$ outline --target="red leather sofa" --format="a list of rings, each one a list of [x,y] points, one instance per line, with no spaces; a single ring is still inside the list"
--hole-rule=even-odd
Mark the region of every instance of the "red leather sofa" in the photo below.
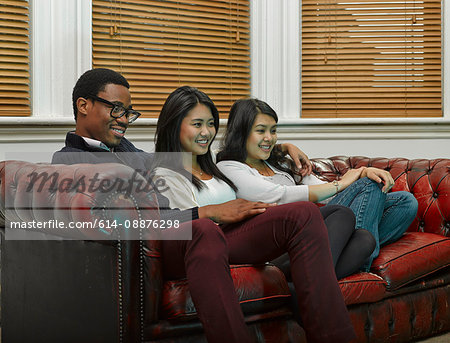
[[[379,257],[374,260],[370,273],[361,273],[350,276],[339,281],[358,339],[354,342],[410,342],[449,331],[450,327],[450,238],[450,159],[424,160],[410,160],[401,158],[334,157],[329,159],[318,159],[314,161],[316,173],[328,180],[338,178],[350,168],[356,168],[362,166],[372,166],[390,171],[395,181],[395,185],[392,191],[409,191],[415,196],[419,204],[417,216],[405,235],[400,240],[382,248]]]
[[[65,234],[53,228],[41,228],[37,234],[41,240],[6,240],[2,233],[1,259],[2,337],[4,342],[205,342],[189,292],[186,280],[163,281],[157,232],[144,232],[137,241],[124,239],[104,240],[105,232],[98,228],[69,233],[76,239],[64,240],[59,237]],[[337,178],[349,168],[373,166],[389,170],[397,181],[393,191],[404,190],[412,192],[419,202],[418,215],[406,234],[398,241],[383,248],[370,273],[359,273],[339,281],[358,337],[354,342],[409,342],[450,331],[450,178],[450,159],[418,160],[354,157],[335,157],[314,160],[315,172],[328,181]],[[118,164],[58,166],[9,161],[0,163],[0,226],[8,227],[10,221],[41,221],[53,218],[62,221],[93,221],[107,218],[150,219],[155,217],[155,200],[152,196],[135,195],[125,196],[117,192],[109,196],[87,189],[79,193],[74,189],[57,192],[47,184],[39,191],[26,192],[30,173],[55,172],[63,179],[90,178],[96,174],[99,179],[112,177],[130,178],[134,171]],[[289,289],[282,273],[272,264],[257,265],[237,265],[230,268],[248,325],[257,342],[305,342],[303,331],[293,319],[288,305]]]

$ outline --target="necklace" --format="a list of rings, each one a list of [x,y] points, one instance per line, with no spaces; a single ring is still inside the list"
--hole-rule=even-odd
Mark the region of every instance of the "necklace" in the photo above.
[[[246,164],[255,169],[259,172],[258,173],[264,176],[271,176],[271,169],[269,169],[265,162],[262,162],[263,166],[263,170],[259,170],[262,169],[255,166],[250,164],[251,163],[246,163]]]
[[[201,176],[203,176],[203,172],[200,168],[200,170],[194,169],[196,168],[191,167],[192,171],[194,171],[200,175]]]

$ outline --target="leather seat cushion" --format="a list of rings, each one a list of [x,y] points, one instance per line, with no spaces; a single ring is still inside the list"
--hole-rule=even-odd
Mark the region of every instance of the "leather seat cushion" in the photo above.
[[[387,282],[387,290],[392,291],[412,282],[446,267],[450,265],[450,238],[431,233],[413,232],[408,232],[402,236],[399,240],[382,248],[379,256],[374,260],[371,271],[380,276]]]
[[[346,305],[375,302],[384,298],[386,294],[386,281],[379,276],[372,273],[360,272],[339,280],[339,285],[345,301]]]
[[[243,311],[245,315],[253,313],[260,313],[272,310],[286,304],[290,296],[288,285],[283,273],[276,267],[269,264],[256,266],[244,265],[231,265],[231,274],[238,297]],[[161,318],[166,319],[187,320],[196,318],[196,310],[191,297],[186,279],[166,281],[163,288]]]

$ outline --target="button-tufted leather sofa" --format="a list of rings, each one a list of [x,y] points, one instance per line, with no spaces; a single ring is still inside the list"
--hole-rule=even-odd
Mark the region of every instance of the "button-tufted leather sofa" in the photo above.
[[[418,214],[406,233],[400,240],[382,248],[379,257],[374,260],[370,273],[359,273],[343,279],[339,282],[347,304],[358,338],[355,342],[410,342],[450,330],[450,227],[450,159],[424,160],[410,160],[402,158],[391,158],[344,157],[340,156],[327,159],[314,159],[314,172],[331,181],[343,174],[350,168],[357,168],[361,166],[372,166],[390,171],[395,181],[392,191],[404,190],[413,193],[419,203]]]
[[[2,272],[2,337],[4,342],[204,342],[201,325],[197,318],[186,280],[163,280],[157,231],[142,232],[139,240],[105,240],[103,230],[81,230],[69,233],[76,239],[62,241],[60,231],[47,228],[38,233],[40,240],[5,240],[3,229],[1,252]],[[419,202],[418,215],[406,234],[398,241],[382,248],[380,255],[374,262],[371,273],[359,273],[339,281],[358,337],[354,342],[408,342],[450,331],[450,176],[450,160],[417,160],[356,157],[334,157],[314,160],[315,173],[330,181],[337,178],[349,168],[372,166],[389,170],[396,181],[393,191],[404,190],[412,192]],[[100,179],[112,176],[127,179],[134,173],[130,168],[119,165],[49,165],[10,161],[0,163],[0,226],[5,227],[9,221],[36,221],[53,218],[63,221],[77,220],[84,221],[110,218],[135,219],[156,217],[155,200],[151,195],[133,194],[129,198],[119,193],[106,197],[98,192],[55,191],[45,187],[38,192],[25,192],[31,172],[58,172],[61,178],[75,179],[84,175],[87,180],[97,173]],[[273,264],[231,266],[231,272],[249,328],[258,342],[305,342],[303,331],[293,319],[288,305],[289,289],[282,273]]]

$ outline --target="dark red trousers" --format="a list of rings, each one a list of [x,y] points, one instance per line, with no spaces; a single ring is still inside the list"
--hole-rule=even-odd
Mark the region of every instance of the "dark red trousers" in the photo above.
[[[230,273],[229,264],[254,263],[265,263],[288,251],[291,262],[291,273],[298,297],[298,303],[308,343],[347,342],[354,338],[354,331],[339,287],[337,283],[330,251],[327,230],[318,208],[310,202],[298,202],[269,208],[264,213],[239,223],[218,226],[208,219],[196,220],[192,222],[192,240],[179,241],[165,240],[162,246],[164,274],[166,278],[173,279],[187,277],[191,294],[208,341],[212,343],[252,342],[243,317]],[[168,239],[175,237],[176,233],[166,229],[163,233],[163,238]]]

